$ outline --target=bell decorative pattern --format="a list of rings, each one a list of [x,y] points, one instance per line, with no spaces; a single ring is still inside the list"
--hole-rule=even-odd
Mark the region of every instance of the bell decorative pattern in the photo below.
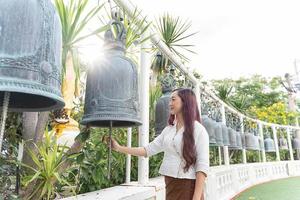
[[[45,111],[59,109],[65,105],[61,93],[61,37],[62,33],[60,20],[50,0],[0,0],[0,80],[0,99],[3,99],[4,92],[10,92],[10,98],[9,109],[13,111]]]

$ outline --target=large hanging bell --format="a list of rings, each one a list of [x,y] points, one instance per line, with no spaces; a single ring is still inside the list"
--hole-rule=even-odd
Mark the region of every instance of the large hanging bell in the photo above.
[[[116,25],[118,34],[116,38],[113,35],[111,30],[108,30],[105,34],[105,60],[96,60],[92,65],[88,71],[86,89],[84,110],[84,114],[81,124],[97,127],[110,127],[112,121],[112,126],[117,127],[126,127],[137,126],[141,124],[139,113],[138,88],[138,79],[136,65],[129,59],[125,55],[125,45],[124,45],[126,37],[125,29],[121,23],[117,21],[114,21],[110,24]]]
[[[42,111],[58,109],[64,107],[64,102],[61,93],[61,36],[62,34],[60,20],[50,0],[0,0],[0,93],[0,98],[2,100],[5,92],[10,92],[10,96],[9,109],[13,111]]]

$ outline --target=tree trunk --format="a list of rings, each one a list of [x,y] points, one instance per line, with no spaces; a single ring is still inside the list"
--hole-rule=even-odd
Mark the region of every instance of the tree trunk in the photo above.
[[[32,140],[34,141],[27,143],[27,144],[24,153],[23,152],[24,157],[23,162],[28,165],[34,167],[34,163],[31,158],[28,154],[26,150],[26,148],[31,148],[34,152],[37,149],[33,148],[33,144],[32,142],[37,143],[41,142],[42,141],[45,128],[48,122],[49,114],[49,112],[42,112],[40,113],[24,113],[23,118],[23,139],[29,141],[27,140]],[[30,196],[30,195],[35,188],[35,182],[34,182],[25,188],[21,188],[23,189],[20,193],[20,194],[24,200],[25,199]]]
[[[26,150],[28,148],[32,149],[32,142],[29,142],[29,140],[33,140],[35,135],[35,131],[37,123],[38,117],[38,113],[36,112],[24,112],[22,117],[23,125],[22,137],[25,142],[25,148],[23,152],[23,157],[22,162],[30,166],[33,166],[33,162],[31,158]]]
[[[36,143],[40,142],[43,138],[44,132],[48,122],[50,112],[48,111],[46,112],[40,112],[39,115],[37,125],[35,131],[34,142]]]

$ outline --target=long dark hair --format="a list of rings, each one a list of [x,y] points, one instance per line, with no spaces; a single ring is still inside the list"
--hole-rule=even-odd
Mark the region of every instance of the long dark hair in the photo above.
[[[173,90],[174,93],[176,91],[182,102],[182,113],[184,122],[183,143],[183,147],[182,151],[183,157],[186,163],[184,167],[185,172],[189,170],[190,166],[194,165],[196,161],[196,151],[195,147],[194,128],[194,124],[195,120],[199,122],[200,122],[200,116],[196,98],[195,93],[190,89],[183,88]],[[169,125],[174,125],[175,115],[170,114],[169,119],[168,121]]]

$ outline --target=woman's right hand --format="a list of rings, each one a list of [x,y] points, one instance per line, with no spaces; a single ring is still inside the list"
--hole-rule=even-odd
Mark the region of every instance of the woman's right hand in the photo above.
[[[111,146],[113,150],[118,151],[120,146],[119,144],[115,139],[111,138]],[[106,143],[106,144],[109,148],[109,136],[103,136],[102,138],[102,142]]]

